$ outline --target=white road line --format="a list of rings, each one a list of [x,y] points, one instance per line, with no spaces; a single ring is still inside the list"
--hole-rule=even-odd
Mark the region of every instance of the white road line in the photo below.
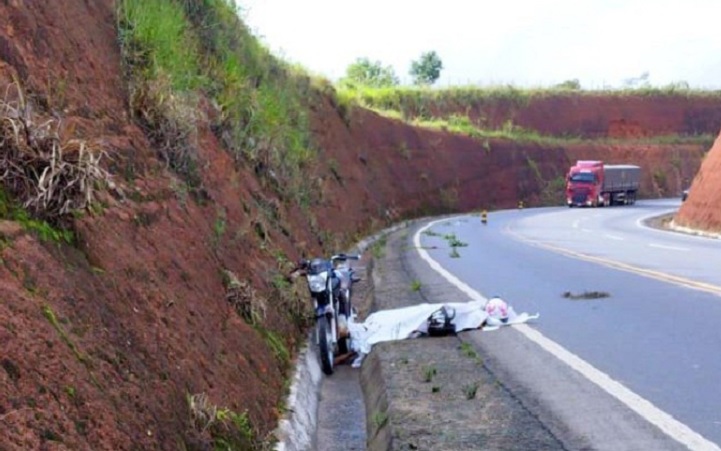
[[[447,221],[450,219],[441,219],[429,223],[420,229],[414,236],[414,245],[417,249],[420,255],[431,267],[433,269],[444,277],[448,281],[454,285],[467,295],[473,300],[487,301],[486,298],[446,270],[437,262],[431,258],[429,254],[425,249],[421,249],[420,239],[421,233],[440,222]]]
[[[649,247],[653,247],[655,248],[671,250],[682,251],[686,251],[690,250],[688,248],[684,248],[659,244],[651,243],[649,243]]]
[[[721,238],[721,234],[717,234],[712,232],[707,232],[690,228],[680,228],[678,236],[687,239],[705,240],[706,242],[713,241],[717,241]],[[636,226],[652,233],[663,234],[668,234],[670,230],[659,229],[645,225],[645,222],[654,218],[672,213],[679,209],[674,209],[645,216],[636,220]]]
[[[721,451],[719,447],[667,413],[661,410],[645,399],[638,395],[579,357],[567,350],[557,343],[547,338],[538,331],[527,325],[521,324],[512,326],[527,338],[547,351],[647,420],[675,440],[691,450],[708,451]],[[487,300],[484,296],[460,280],[441,266],[438,262],[431,258],[428,252],[421,248],[420,237],[423,232],[437,223],[448,219],[444,219],[431,222],[420,228],[415,234],[413,240],[420,257],[449,282],[454,285],[474,300]]]
[[[616,235],[605,234],[605,238],[606,237],[610,239],[619,241],[623,241],[624,239],[623,237],[615,236]]]
[[[636,227],[646,229],[650,229],[658,233],[668,233],[667,231],[659,230],[653,227],[649,227],[644,223],[652,219],[670,214],[678,211],[678,208],[669,210],[663,211],[657,213],[651,214],[638,218],[635,223]]]

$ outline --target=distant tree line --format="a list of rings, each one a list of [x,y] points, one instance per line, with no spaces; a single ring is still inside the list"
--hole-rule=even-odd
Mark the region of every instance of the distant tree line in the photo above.
[[[346,68],[345,76],[341,78],[340,83],[347,86],[387,87],[400,85],[400,81],[392,66],[382,64],[379,60],[373,61],[366,57],[362,57],[357,59]],[[435,50],[421,53],[419,58],[411,62],[409,72],[414,85],[425,86],[431,86],[439,79],[443,64],[441,59]],[[623,89],[651,89],[650,75],[647,70],[638,76],[623,79]],[[573,78],[551,86],[552,88],[571,91],[579,91],[583,89],[579,79]],[[679,91],[689,90],[691,86],[685,81],[678,81],[666,85],[664,89]]]
[[[366,57],[361,57],[347,67],[345,76],[340,80],[342,84],[351,85],[357,85],[373,87],[381,87],[394,86],[398,85],[400,81],[392,66],[383,65],[380,61],[372,61]],[[443,63],[436,51],[432,51],[422,53],[418,59],[411,62],[409,73],[415,85],[432,85],[437,81],[443,68]]]

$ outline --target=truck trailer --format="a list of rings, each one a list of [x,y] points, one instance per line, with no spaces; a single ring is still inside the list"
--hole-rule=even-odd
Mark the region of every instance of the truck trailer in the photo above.
[[[597,160],[580,160],[570,168],[566,178],[566,202],[569,207],[580,206],[594,207],[616,205],[627,205],[634,204],[640,184],[641,170],[639,166],[633,165],[609,165]]]

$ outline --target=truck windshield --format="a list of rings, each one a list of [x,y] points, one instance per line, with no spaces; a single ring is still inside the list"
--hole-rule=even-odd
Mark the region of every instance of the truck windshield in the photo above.
[[[584,182],[591,183],[595,182],[595,177],[593,173],[575,173],[570,175],[570,181],[575,182]]]

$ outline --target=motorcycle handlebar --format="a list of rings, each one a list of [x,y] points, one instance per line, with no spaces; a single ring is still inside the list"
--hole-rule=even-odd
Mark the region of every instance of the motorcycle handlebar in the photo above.
[[[332,256],[330,259],[333,262],[337,260],[342,260],[340,261],[347,260],[358,260],[360,259],[360,255],[356,255],[350,254],[340,253],[342,254],[337,254]]]

